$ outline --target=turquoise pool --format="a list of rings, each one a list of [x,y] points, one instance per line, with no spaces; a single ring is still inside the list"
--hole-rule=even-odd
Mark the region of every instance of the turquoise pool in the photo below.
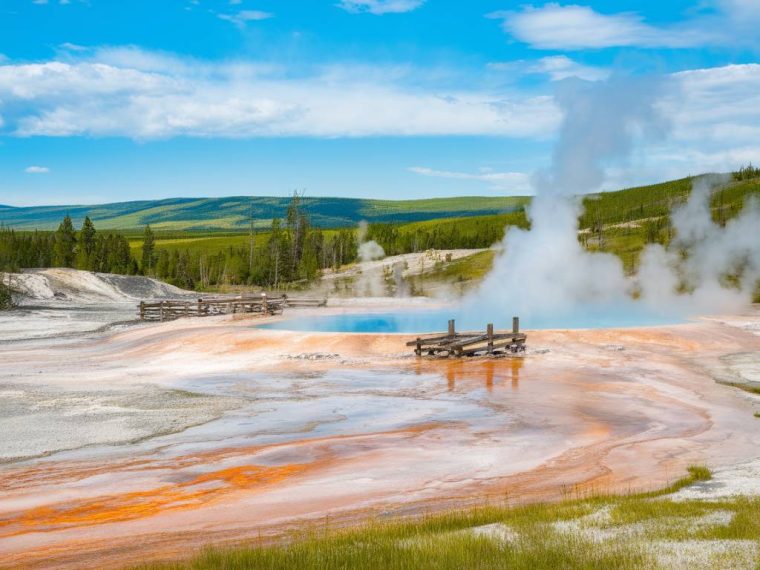
[[[455,318],[457,330],[482,330],[491,321],[497,329],[512,329],[512,315],[491,314],[486,316],[460,312],[459,308],[444,310],[409,310],[394,312],[370,313],[350,313],[303,317],[293,316],[281,321],[262,325],[257,328],[277,330],[352,333],[425,333],[445,331],[449,319]],[[521,320],[521,329],[557,329],[610,328],[663,325],[682,322],[683,318],[672,315],[655,314],[618,307],[609,307],[550,316],[538,316],[522,315]]]

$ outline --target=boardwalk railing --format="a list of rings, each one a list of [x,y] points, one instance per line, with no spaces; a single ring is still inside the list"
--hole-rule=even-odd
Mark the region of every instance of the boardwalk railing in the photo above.
[[[263,295],[256,297],[218,298],[200,298],[196,300],[168,300],[152,302],[140,302],[139,307],[139,316],[142,321],[164,321],[187,317],[202,317],[227,314],[258,313],[264,315],[270,315],[281,314],[284,308],[293,307],[318,307],[326,305],[327,299],[303,298],[290,298],[285,295],[274,297]]]
[[[407,346],[415,346],[415,353],[419,356],[426,352],[428,355],[473,356],[480,353],[487,354],[505,353],[509,351],[513,353],[524,352],[527,336],[519,331],[519,317],[513,317],[513,332],[499,331],[494,331],[493,324],[488,324],[485,332],[456,332],[454,319],[448,322],[448,333],[431,336],[419,337],[413,341],[407,342]]]

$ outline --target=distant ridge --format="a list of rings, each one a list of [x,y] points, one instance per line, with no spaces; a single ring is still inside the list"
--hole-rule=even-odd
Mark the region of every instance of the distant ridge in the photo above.
[[[66,214],[70,215],[76,226],[80,225],[85,216],[89,216],[99,229],[131,230],[150,224],[155,230],[180,231],[202,230],[207,231],[244,231],[249,227],[251,212],[257,227],[269,227],[272,217],[284,217],[290,197],[256,197],[235,196],[220,198],[177,198],[120,202],[97,205],[69,205],[20,207],[0,206],[0,224],[23,230],[54,230]],[[471,197],[437,198],[407,201],[306,197],[302,201],[314,224],[320,227],[343,227],[354,226],[361,220],[372,222],[409,222],[451,217],[479,216],[513,212],[522,209],[530,199],[526,197]]]

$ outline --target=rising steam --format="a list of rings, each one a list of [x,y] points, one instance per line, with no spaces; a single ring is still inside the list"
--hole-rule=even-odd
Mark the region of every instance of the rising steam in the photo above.
[[[748,204],[741,215],[722,228],[712,222],[709,206],[710,190],[721,179],[699,178],[687,203],[673,212],[672,221],[676,236],[669,249],[653,244],[644,251],[637,278],[626,277],[620,258],[611,254],[587,252],[578,242],[578,217],[581,212],[581,195],[595,190],[604,182],[606,165],[628,158],[636,140],[662,137],[667,133],[668,123],[658,110],[657,102],[671,86],[660,80],[612,79],[604,82],[564,81],[556,97],[564,118],[549,170],[534,176],[535,196],[528,213],[531,223],[530,231],[510,228],[505,237],[501,253],[479,290],[465,300],[465,308],[486,305],[504,315],[518,314],[543,320],[585,312],[593,313],[679,310],[679,314],[726,310],[748,302],[760,273],[760,242],[757,229],[760,225],[760,210],[756,204]]]
[[[683,313],[698,313],[736,310],[750,302],[760,274],[760,206],[756,200],[749,200],[740,214],[722,227],[713,223],[710,208],[710,199],[712,187],[727,182],[723,176],[706,176],[695,181],[690,197],[684,205],[673,210],[671,216],[676,236],[669,250],[658,244],[649,245],[643,253],[638,274],[642,300],[655,308],[676,307]]]
[[[384,274],[382,266],[370,267],[364,266],[356,284],[356,291],[359,296],[377,297],[384,296],[385,292]],[[385,251],[375,240],[367,240],[368,226],[366,221],[359,222],[358,237],[359,244],[358,249],[358,257],[361,262],[369,262],[378,260],[385,257]]]

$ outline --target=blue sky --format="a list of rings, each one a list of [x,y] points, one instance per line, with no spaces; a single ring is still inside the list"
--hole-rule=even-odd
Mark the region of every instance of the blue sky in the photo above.
[[[641,136],[629,158],[608,165],[605,189],[713,170],[726,170],[760,158],[760,34],[760,2],[753,0],[642,1],[621,11],[620,2],[533,3],[503,1],[403,0],[176,0],[123,2],[112,0],[0,0],[0,204],[91,203],[177,196],[284,195],[301,188],[309,195],[397,198],[530,193],[532,173],[547,166],[561,117],[553,96],[562,81],[603,81],[615,76],[667,77],[672,86],[658,103],[667,119],[666,136],[651,140]]]

